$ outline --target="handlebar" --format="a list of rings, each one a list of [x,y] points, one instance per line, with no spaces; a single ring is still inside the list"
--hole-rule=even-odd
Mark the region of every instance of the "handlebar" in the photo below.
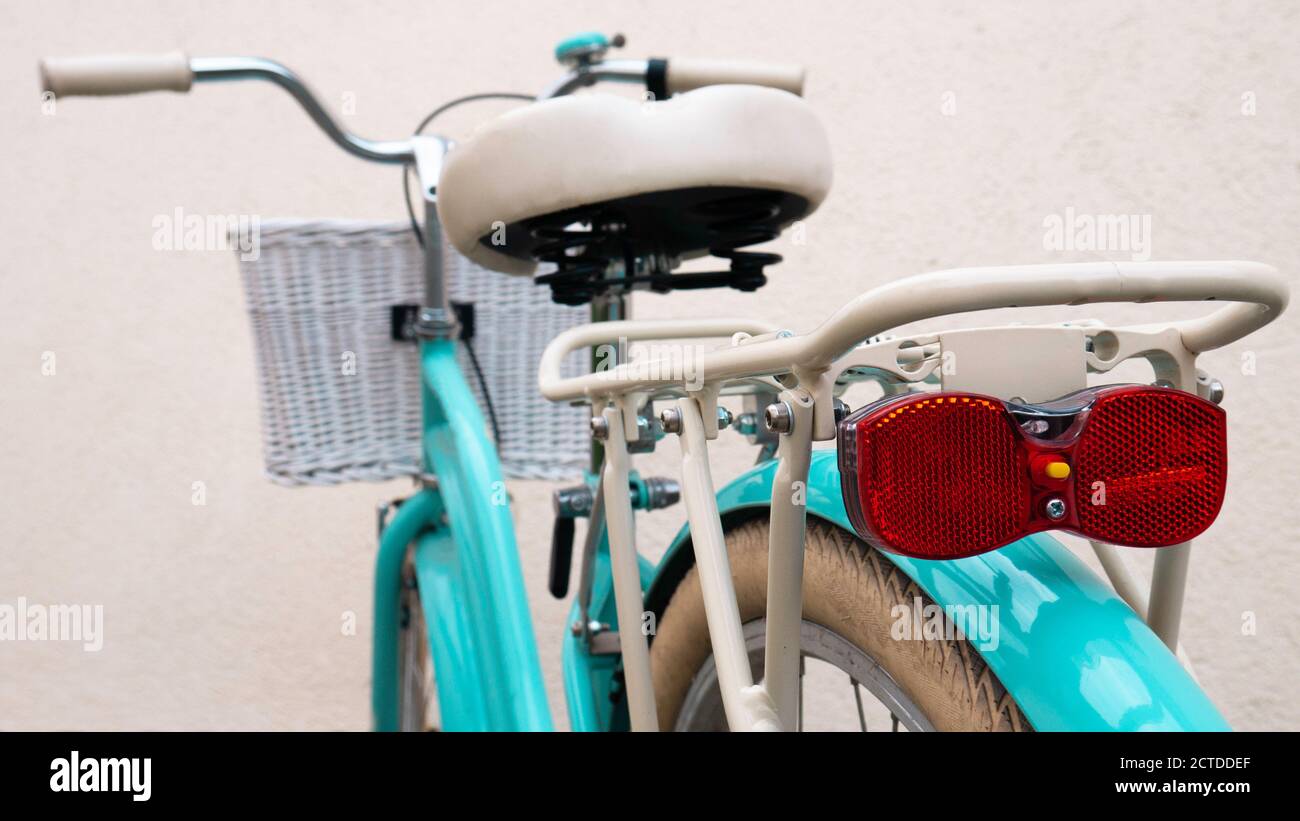
[[[1075,263],[976,268],[941,271],[902,279],[861,294],[807,335],[770,339],[709,352],[695,361],[695,370],[712,382],[789,372],[792,367],[820,372],[861,341],[909,323],[954,314],[998,308],[1119,303],[1218,301],[1235,302],[1203,317],[1169,324],[1178,330],[1189,353],[1197,354],[1230,344],[1273,321],[1287,308],[1290,286],[1275,268],[1261,263],[1238,261],[1202,262]],[[621,369],[561,379],[551,351],[564,341],[558,337],[544,353],[540,385],[543,395],[554,401],[578,400],[585,397],[674,384],[672,378],[648,379]],[[644,364],[637,372],[656,373],[668,371]]]
[[[285,66],[270,60],[251,57],[188,58],[180,52],[158,55],[119,55],[44,59],[40,65],[43,90],[54,93],[57,97],[122,95],[164,90],[186,92],[196,83],[259,80],[273,82],[291,94],[332,141],[349,152],[364,159],[387,163],[406,163],[415,160],[411,141],[374,141],[354,135],[339,126],[303,81]]]
[[[410,141],[374,141],[351,134],[338,125],[303,81],[285,66],[270,60],[248,57],[221,57],[217,58],[194,58],[189,61],[195,82],[224,82],[244,80],[265,80],[276,84],[291,94],[332,141],[349,152],[364,159],[387,163],[406,163],[414,161],[414,151]]]
[[[600,81],[643,83],[654,99],[665,99],[673,94],[711,85],[741,84],[766,86],[802,96],[805,72],[802,66],[758,63],[754,62],[677,58],[671,59],[656,58],[648,60],[607,60],[578,66],[539,95],[540,100],[568,94]]]
[[[664,87],[669,95],[711,85],[740,84],[765,86],[787,91],[796,95],[802,95],[805,75],[804,67],[794,65],[782,65],[737,61],[680,58],[664,61]]]
[[[383,163],[411,163],[416,158],[411,140],[375,141],[354,135],[338,125],[303,81],[284,65],[266,59],[251,57],[189,58],[180,51],[153,55],[110,55],[45,59],[40,62],[42,89],[59,97],[124,95],[154,91],[188,92],[195,83],[257,80],[273,82],[291,94],[332,141],[356,157]],[[582,64],[538,95],[538,100],[561,96],[602,81],[645,83],[657,98],[711,84],[745,84],[764,85],[800,94],[804,73],[801,67],[738,62],[687,59],[683,60],[601,60]]]
[[[58,96],[101,96],[138,93],[152,91],[188,91],[194,79],[189,60],[184,53],[178,51],[163,54],[145,55],[105,55],[46,59],[40,62],[42,89]]]

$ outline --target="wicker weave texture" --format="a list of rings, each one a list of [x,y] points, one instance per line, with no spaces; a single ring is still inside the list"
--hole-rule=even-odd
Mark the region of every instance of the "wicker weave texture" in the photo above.
[[[257,359],[266,474],[282,485],[329,485],[353,481],[379,481],[421,472],[421,391],[417,345],[390,338],[391,305],[420,303],[423,293],[422,254],[408,225],[377,222],[272,220],[262,222],[258,259],[239,262]],[[525,279],[483,270],[448,247],[444,256],[450,300],[475,303],[476,332],[472,344],[482,367],[501,430],[499,450],[506,477],[564,479],[580,474],[588,460],[587,410],[546,403],[536,389],[536,375],[543,348],[557,333],[587,320],[586,310],[552,304],[547,290]],[[481,386],[462,347],[457,356],[486,418],[487,410]],[[564,367],[569,374],[582,373],[584,358],[576,353]]]

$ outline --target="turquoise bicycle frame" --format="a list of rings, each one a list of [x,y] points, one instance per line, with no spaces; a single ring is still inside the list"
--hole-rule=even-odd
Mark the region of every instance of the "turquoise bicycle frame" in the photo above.
[[[376,567],[372,694],[372,719],[375,730],[397,730],[399,705],[398,650],[402,566],[411,548],[426,622],[444,730],[552,730],[505,487],[495,449],[486,434],[486,423],[455,358],[456,341],[434,338],[421,343],[424,420],[423,448],[426,464],[437,478],[436,487],[426,487],[399,507],[381,535]]]
[[[372,709],[375,730],[395,730],[398,725],[398,643],[403,562],[410,550],[423,605],[444,730],[552,730],[501,469],[482,415],[456,361],[454,340],[437,339],[421,342],[425,419],[423,452],[438,481],[402,503],[382,533],[376,567]],[[1227,730],[1226,721],[1165,645],[1111,589],[1058,541],[1042,533],[991,553],[954,561],[923,561],[885,553],[939,605],[997,605],[1001,641],[983,657],[1038,730]],[[626,714],[611,697],[620,663],[617,654],[594,654],[581,636],[566,630],[563,639],[563,681],[573,730],[612,730],[626,727]],[[726,527],[767,514],[776,462],[768,460],[719,491],[719,507]],[[647,609],[660,614],[693,562],[688,529],[683,528],[657,567],[641,561]],[[850,531],[833,451],[814,452],[808,483],[808,514]],[[589,617],[617,628],[606,538],[598,534]],[[582,616],[575,600],[571,622]]]

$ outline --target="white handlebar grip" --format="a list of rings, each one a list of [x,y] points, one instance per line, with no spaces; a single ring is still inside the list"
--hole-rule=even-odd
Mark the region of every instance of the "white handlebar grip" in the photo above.
[[[719,60],[673,58],[667,61],[665,84],[669,94],[687,91],[709,85],[740,84],[766,86],[801,95],[803,90],[805,70],[802,66]]]
[[[44,59],[40,64],[42,90],[54,93],[56,97],[120,95],[163,90],[183,92],[190,90],[193,79],[188,57],[183,53],[178,51],[164,54],[142,55],[109,55]]]

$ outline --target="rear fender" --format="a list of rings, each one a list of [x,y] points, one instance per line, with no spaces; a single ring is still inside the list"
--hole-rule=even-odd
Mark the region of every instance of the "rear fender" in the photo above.
[[[980,556],[948,561],[920,560],[882,552],[938,604],[948,610],[964,633],[977,636],[974,605],[997,608],[998,643],[980,653],[1037,730],[1229,730],[1226,720],[1164,644],[1111,588],[1060,542],[1044,532]],[[769,461],[748,471],[718,493],[724,529],[753,518],[767,517],[776,462]],[[808,482],[808,515],[852,532],[840,491],[840,478],[834,450],[814,451]],[[647,593],[647,607],[661,617],[677,585],[695,562],[685,526],[668,550]]]

